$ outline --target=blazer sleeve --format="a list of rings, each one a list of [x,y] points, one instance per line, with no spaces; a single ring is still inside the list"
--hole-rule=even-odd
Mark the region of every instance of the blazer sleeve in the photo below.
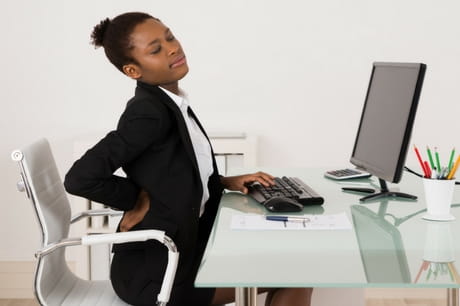
[[[121,177],[113,174],[117,169],[139,157],[147,148],[161,136],[161,117],[154,107],[152,102],[146,101],[134,101],[127,109],[120,119],[117,129],[109,133],[92,148],[85,153],[80,159],[76,161],[65,176],[64,186],[69,193],[125,211],[132,209],[136,202],[140,189],[130,178]]]

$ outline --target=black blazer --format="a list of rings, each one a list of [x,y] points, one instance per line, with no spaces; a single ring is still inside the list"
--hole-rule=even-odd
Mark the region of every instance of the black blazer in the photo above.
[[[176,103],[159,87],[138,82],[134,97],[130,100],[118,123],[117,129],[109,133],[75,162],[65,177],[64,185],[68,192],[125,211],[130,210],[135,204],[140,190],[144,189],[150,195],[150,209],[142,222],[131,230],[152,229],[164,230],[175,242],[180,253],[180,259],[175,282],[179,282],[186,276],[196,270],[196,258],[203,252],[206,241],[198,241],[198,230],[205,231],[209,236],[223,189],[214,159],[213,158],[214,171],[208,183],[210,194],[203,217],[199,219],[199,213],[203,190],[196,159],[185,121]],[[149,253],[148,257],[151,262],[149,274],[158,275],[157,279],[161,280],[167,258],[164,246],[155,241],[115,244],[114,252],[127,251],[135,249],[145,249]],[[126,179],[113,174],[121,166],[126,174]],[[204,133],[203,128],[195,117],[198,124]]]

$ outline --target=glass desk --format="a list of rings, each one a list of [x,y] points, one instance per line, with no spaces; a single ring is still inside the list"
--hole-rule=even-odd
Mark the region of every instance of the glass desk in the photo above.
[[[299,177],[326,199],[322,206],[306,207],[302,213],[291,213],[292,215],[305,214],[335,214],[345,212],[352,226],[351,230],[298,230],[289,231],[231,230],[232,215],[245,213],[256,214],[270,214],[264,208],[252,199],[240,193],[229,192],[224,195],[195,283],[196,287],[237,287],[237,305],[255,305],[256,287],[333,287],[460,288],[460,281],[455,260],[460,258],[460,205],[460,186],[455,189],[452,212],[456,217],[455,221],[441,222],[422,220],[425,210],[423,190],[421,179],[406,172],[400,184],[395,185],[389,184],[390,190],[398,190],[419,196],[417,201],[386,199],[360,204],[359,199],[363,194],[342,191],[340,187],[356,185],[378,188],[378,180],[374,178],[338,182],[323,177],[324,169],[263,169],[274,176],[290,176]],[[448,289],[448,305],[458,306],[458,289]]]

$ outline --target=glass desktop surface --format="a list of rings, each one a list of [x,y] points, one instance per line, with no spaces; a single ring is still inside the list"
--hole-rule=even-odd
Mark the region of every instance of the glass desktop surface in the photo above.
[[[448,222],[428,221],[421,218],[426,211],[421,179],[406,172],[400,184],[389,184],[390,189],[417,195],[418,201],[411,201],[388,199],[360,204],[359,199],[363,194],[342,191],[340,187],[351,186],[379,187],[377,178],[342,181],[327,180],[323,175],[326,169],[262,169],[276,176],[297,176],[324,197],[325,201],[322,206],[305,207],[304,212],[289,215],[310,214],[335,214],[345,212],[352,226],[351,230],[302,230],[294,231],[238,230],[231,229],[232,215],[245,213],[256,214],[271,214],[254,200],[240,193],[230,192],[223,196],[216,221],[195,283],[196,287],[431,287],[449,288],[460,287],[456,259],[460,257],[460,221],[460,192],[456,189],[453,201],[452,213],[457,220]],[[252,172],[248,170],[240,173]]]

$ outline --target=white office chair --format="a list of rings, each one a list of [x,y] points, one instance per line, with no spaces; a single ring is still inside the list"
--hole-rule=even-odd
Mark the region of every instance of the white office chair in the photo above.
[[[45,138],[12,153],[12,157],[20,166],[21,181],[17,184],[21,192],[25,190],[35,209],[36,214],[42,233],[42,249],[35,254],[38,259],[35,275],[34,287],[37,300],[42,305],[56,306],[65,305],[98,305],[103,306],[128,305],[117,297],[109,281],[91,281],[80,279],[70,271],[65,261],[65,247],[76,245],[86,245],[118,243],[155,239],[163,243],[168,249],[168,264],[160,292],[157,297],[157,305],[166,305],[169,300],[177,266],[179,254],[173,241],[161,231],[155,230],[147,230],[108,234],[90,235],[77,238],[68,238],[70,224],[86,216],[109,214],[115,214],[113,210],[99,210],[95,212],[85,212],[73,218],[70,217],[71,212],[69,202],[57,169],[49,144]],[[155,299],[152,292],[152,305]]]

